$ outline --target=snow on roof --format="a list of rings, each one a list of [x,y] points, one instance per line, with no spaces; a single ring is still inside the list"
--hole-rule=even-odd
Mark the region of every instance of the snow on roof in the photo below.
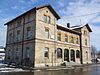
[[[69,28],[71,29],[75,29],[83,27],[85,25],[76,25],[78,26],[73,26]]]
[[[4,49],[0,49],[0,51],[6,51]]]

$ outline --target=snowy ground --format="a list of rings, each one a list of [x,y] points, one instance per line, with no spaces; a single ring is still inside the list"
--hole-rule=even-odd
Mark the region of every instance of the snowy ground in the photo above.
[[[7,64],[4,64],[0,63],[0,72],[24,72],[28,70],[24,70],[20,68],[11,68],[7,67]]]

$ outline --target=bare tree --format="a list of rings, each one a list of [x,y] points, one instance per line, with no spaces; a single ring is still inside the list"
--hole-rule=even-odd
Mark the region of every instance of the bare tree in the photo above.
[[[96,58],[97,50],[95,46],[93,45],[91,45],[91,50],[93,59],[94,58]]]

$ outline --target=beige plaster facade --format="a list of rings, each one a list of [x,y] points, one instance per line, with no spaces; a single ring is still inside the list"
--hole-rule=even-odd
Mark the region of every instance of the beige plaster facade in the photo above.
[[[5,60],[8,62],[17,64],[18,65],[23,65],[37,67],[54,66],[58,66],[64,63],[64,62],[68,62],[68,63],[72,62],[80,64],[84,64],[91,63],[91,59],[90,40],[90,32],[92,32],[88,24],[85,25],[77,28],[71,27],[63,27],[57,24],[56,24],[58,19],[60,19],[59,15],[57,14],[53,8],[49,5],[44,5],[46,6],[36,7],[34,8],[25,13],[20,16],[19,16],[4,25],[7,25],[7,33],[6,52],[6,56]],[[44,21],[46,20],[47,22]],[[65,37],[66,35],[66,39]],[[46,49],[48,50],[45,50]]]

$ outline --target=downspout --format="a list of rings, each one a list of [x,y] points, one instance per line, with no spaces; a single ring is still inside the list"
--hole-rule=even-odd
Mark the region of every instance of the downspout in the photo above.
[[[83,64],[83,60],[82,51],[82,34],[80,34],[80,60],[81,64]]]
[[[23,65],[23,55],[24,43],[24,31],[25,21],[25,17],[23,17],[23,28],[22,39],[22,49],[21,60],[21,65]]]

